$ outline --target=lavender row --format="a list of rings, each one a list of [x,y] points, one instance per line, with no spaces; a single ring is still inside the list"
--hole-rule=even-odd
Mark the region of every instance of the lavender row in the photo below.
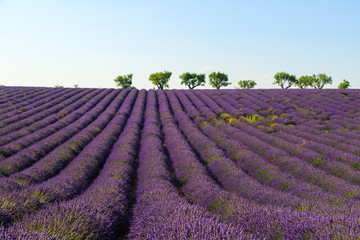
[[[359,139],[360,139],[358,135],[347,132],[340,130],[331,130],[331,132],[325,132],[318,129],[329,129],[329,127],[313,123],[313,118],[317,116],[315,116],[308,119],[312,120],[310,121],[302,122],[301,125],[299,123],[302,121],[298,118],[292,119],[298,123],[295,130],[298,129],[304,130],[303,134],[308,134],[308,137],[316,139],[318,141],[317,135],[324,135],[320,141],[325,141],[331,145],[331,146],[336,148],[342,150],[353,152],[354,150],[353,148],[359,145]],[[274,123],[286,123],[285,119],[282,122],[282,117],[273,120]],[[347,142],[340,147],[339,145],[340,142]],[[311,131],[313,137],[309,136]],[[348,147],[347,145],[355,146],[353,147]],[[276,105],[275,108],[279,108]],[[289,114],[287,117],[291,117]],[[343,118],[341,115],[339,118]],[[353,141],[357,138],[358,140]],[[349,120],[348,118],[346,124]],[[255,124],[258,125],[258,123]]]
[[[22,99],[26,99],[26,96],[36,95],[42,91],[42,89],[33,89],[33,91],[30,90],[32,89],[26,89],[8,88],[3,88],[0,95],[0,105],[1,109],[0,114],[7,111],[6,109],[7,107],[15,105],[17,103],[22,101]]]
[[[301,201],[298,200],[291,202],[292,197],[287,197],[281,203],[281,198],[284,194],[274,191],[267,192],[277,195],[276,200],[283,205],[293,205],[298,204],[298,208],[303,209],[312,207],[318,211],[337,213],[340,212],[349,212],[352,202],[348,203],[344,198],[326,193],[319,188],[297,180],[287,174],[281,172],[279,168],[274,166],[267,161],[251,151],[245,146],[236,141],[232,140],[218,129],[208,124],[204,117],[197,116],[196,109],[192,104],[201,104],[201,100],[189,92],[185,92],[193,102],[189,101],[183,94],[176,91],[176,93],[186,109],[188,114],[193,117],[196,124],[202,131],[207,136],[213,141],[231,157],[236,162],[238,166],[251,176],[263,184],[278,190],[283,191],[304,199]],[[214,161],[221,157],[221,152],[215,151],[208,147],[212,143],[208,143],[203,154],[208,154],[209,158],[208,162]],[[228,186],[233,188],[237,185],[241,184],[236,181],[230,182],[230,176],[223,179],[228,182]],[[219,163],[218,166],[214,167],[214,171],[220,171],[224,167],[225,163]],[[257,191],[265,191],[253,184],[250,190]],[[343,205],[340,209],[333,209],[328,205]],[[197,132],[194,125],[190,133]],[[205,144],[205,139],[199,140],[198,143]],[[262,193],[263,196],[250,197],[253,199],[266,196]],[[245,192],[246,186],[239,189]],[[193,135],[188,139],[193,139],[197,138]],[[272,201],[264,201],[264,203],[269,203]],[[228,167],[228,171],[233,168]],[[223,173],[227,173],[224,169]],[[188,120],[181,120],[184,122]]]
[[[119,102],[123,102],[128,92],[123,90],[114,101],[114,97],[118,94],[115,92],[109,93],[108,91],[104,91],[99,95],[86,104],[87,108],[83,109],[85,113],[88,109],[92,109],[73,124],[76,124],[69,129],[73,136],[63,143],[54,149],[47,155],[38,161],[32,166],[12,175],[8,178],[0,178],[0,189],[8,191],[12,191],[16,189],[20,189],[36,183],[39,183],[48,179],[58,173],[82,151],[84,147],[96,137],[104,128],[110,119],[108,116],[109,108],[104,112],[103,112],[110,103],[112,101],[116,103]],[[58,139],[60,133],[55,133]],[[77,129],[80,132],[73,131]],[[61,132],[66,131],[64,128]],[[98,102],[103,98],[102,102]]]
[[[49,136],[52,132],[47,130],[54,126],[58,125],[62,128],[68,125],[64,119],[70,115],[75,115],[75,113],[81,112],[82,106],[91,101],[94,97],[100,93],[100,91],[85,91],[79,96],[75,96],[65,101],[61,104],[63,108],[52,114],[26,127],[22,127],[20,130],[11,132],[0,137],[0,153],[4,156],[8,157],[19,151],[24,148],[30,145],[26,139],[31,137],[33,139],[32,143],[33,143],[45,137],[47,133]]]
[[[63,91],[58,90],[53,92],[47,92],[41,96],[37,97],[37,101],[31,104],[28,104],[24,106],[19,109],[16,109],[12,111],[5,114],[5,118],[0,121],[0,127],[3,127],[15,122],[21,120],[41,111],[44,110],[44,106],[49,107],[51,106],[50,101],[56,102],[57,98],[62,96],[67,93],[78,92],[79,90],[75,91],[75,90],[68,89]]]
[[[133,209],[133,215],[128,239],[251,239],[250,235],[243,233],[241,228],[230,224],[222,223],[218,217],[208,212],[196,204],[191,205],[178,195],[178,191],[172,183],[172,179],[167,162],[168,160],[165,152],[163,146],[161,129],[159,127],[157,104],[156,99],[156,95],[153,90],[149,90],[148,94],[144,128],[142,132],[141,147],[139,154],[139,162],[137,187],[136,196],[137,201]]]
[[[290,194],[281,192],[262,185],[236,166],[231,160],[225,157],[225,153],[217,147],[215,143],[202,133],[183,111],[173,92],[167,92],[167,93],[171,106],[180,129],[197,152],[209,170],[216,179],[226,190],[237,193],[242,197],[256,201],[260,204],[267,205],[288,206],[294,208],[303,208],[303,206],[307,205],[305,201],[298,198]],[[184,106],[188,106],[189,102],[184,102]]]
[[[2,115],[7,113],[8,112],[18,109],[20,109],[41,99],[42,98],[43,98],[49,94],[49,89],[45,89],[37,88],[35,89],[30,89],[25,92],[26,91],[21,91],[20,93],[15,95],[11,97],[4,97],[5,100],[3,104],[0,104],[1,109],[0,113],[2,117],[0,118],[2,121],[3,117]],[[25,110],[27,109],[22,109]]]
[[[268,143],[286,152],[290,155],[307,161],[314,166],[322,169],[331,174],[344,179],[354,184],[360,184],[360,174],[353,169],[353,166],[360,166],[360,157],[347,153],[338,151],[338,150],[313,142],[307,142],[300,145],[289,145],[287,141],[290,137],[283,136],[282,138],[262,132],[256,129],[250,128],[243,123],[235,125],[242,130],[260,139],[266,143]],[[212,106],[213,104],[214,111],[219,111],[218,106],[215,102],[211,102],[211,99],[201,96]],[[215,98],[216,102],[223,106],[227,106],[224,103],[220,102]]]
[[[307,133],[306,129],[304,129],[305,126],[302,125],[294,129],[294,128],[285,127],[285,129],[292,133],[296,132],[297,136],[302,135],[306,135],[306,139],[311,141],[312,139],[318,143],[322,143],[330,145],[335,148],[341,150],[345,151],[345,153],[343,153],[336,151],[334,158],[338,158],[341,160],[345,158],[351,158],[346,152],[348,151],[355,152],[360,150],[355,146],[358,146],[358,141],[349,140],[349,139],[345,137],[341,137],[334,134],[330,133],[325,136],[321,138],[317,137],[317,135],[312,135]],[[232,115],[236,115],[240,112],[236,109],[230,109],[233,107],[229,104],[227,110],[223,103],[222,106],[225,110]],[[318,149],[318,153],[324,151],[323,149],[320,149],[322,146],[316,146],[311,149]],[[324,132],[317,130],[316,134],[324,134]],[[326,152],[335,152],[332,150],[327,147],[325,147],[328,151]],[[222,99],[217,99],[217,103],[221,103]],[[279,130],[280,126],[276,126],[274,129]],[[342,141],[348,143],[340,145]],[[310,126],[314,127],[314,124],[310,124]],[[349,146],[350,143],[353,147]],[[268,130],[265,127],[264,130]],[[306,131],[300,131],[300,129]],[[343,156],[339,156],[340,153]],[[279,122],[275,120],[274,122]],[[354,158],[354,156],[351,157]]]
[[[286,126],[277,125],[274,129],[281,129],[281,131],[277,131],[274,136],[285,140],[307,149],[317,152],[329,158],[333,159],[337,161],[343,162],[348,164],[356,170],[360,167],[360,159],[356,152],[360,153],[360,147],[350,146],[346,144],[342,144],[341,141],[337,142],[333,141],[326,141],[320,138],[315,137],[302,131],[297,129],[289,128]],[[306,136],[306,139],[303,137]],[[351,153],[357,154],[355,155]]]
[[[290,134],[298,136],[302,138],[315,141],[344,151],[353,153],[360,156],[360,139],[358,135],[354,133],[339,131],[336,130],[326,133],[323,131],[317,129],[312,126],[308,126],[303,124],[303,125],[290,129]],[[289,127],[285,128],[287,129],[282,129],[285,131],[289,129]]]
[[[140,132],[142,128],[143,116],[145,105],[146,95],[146,91],[142,89],[139,93],[130,116],[128,114],[119,114],[114,119],[107,127],[108,131],[122,132],[112,148],[110,154],[107,158],[104,166],[97,177],[87,190],[77,197],[70,201],[52,205],[34,215],[28,216],[16,225],[17,229],[21,230],[25,229],[29,231],[33,230],[49,232],[56,232],[59,237],[63,237],[75,239],[115,239],[116,235],[118,229],[125,226],[128,221],[129,201],[129,197],[131,186],[131,179],[133,175],[135,165],[135,161],[138,149]]]
[[[11,142],[13,145],[15,140],[25,136],[29,135],[34,132],[49,125],[54,123],[80,107],[93,98],[100,91],[94,91],[89,89],[89,90],[81,92],[81,95],[76,95],[72,97],[61,103],[62,108],[60,110],[60,105],[58,111],[26,127],[21,128],[20,130],[11,132],[7,134],[0,136],[0,149],[4,149],[5,145]]]
[[[315,118],[316,119],[321,119],[320,123],[324,124],[322,119],[326,120],[328,119],[332,120],[321,127],[328,129],[344,128],[344,127],[348,128],[353,129],[358,127],[359,121],[354,121],[356,120],[348,117],[350,117],[359,110],[358,103],[355,102],[354,105],[350,105],[349,102],[342,104],[340,100],[330,105],[329,102],[330,99],[325,99],[323,103],[320,106],[317,102],[319,97],[310,95],[305,99],[303,94],[298,94],[294,97],[293,95],[289,101],[295,101],[294,109],[290,109],[292,114],[300,118],[306,118],[308,123],[315,126],[313,122]],[[310,111],[311,116],[297,112],[298,111]],[[337,108],[341,110],[335,112],[333,111]],[[346,114],[350,111],[352,111],[352,114]],[[319,109],[315,109],[318,105]],[[349,111],[349,106],[352,106]],[[336,96],[340,95],[338,92]],[[261,105],[261,102],[258,104]],[[343,98],[340,99],[344,100]]]
[[[86,125],[81,124],[74,128],[67,126],[72,122],[79,120],[78,123],[90,120],[96,118],[96,110],[92,110],[93,114],[89,119],[81,116],[83,115],[92,108],[105,96],[111,92],[111,90],[101,91],[101,94],[91,100],[82,108],[66,116],[60,121],[41,130],[27,135],[15,141],[10,138],[14,135],[10,134],[8,139],[5,135],[0,137],[4,141],[11,141],[7,146],[0,146],[0,160],[10,159],[6,161],[12,161],[11,159],[19,159],[17,161],[21,161],[21,159],[34,158],[38,159],[51,150],[51,148],[41,149],[35,147],[44,143],[46,147],[49,144],[55,144],[54,147],[62,143],[66,138],[71,137],[70,133],[73,132],[75,133],[80,130]],[[28,128],[24,128],[16,132],[14,132],[15,136],[20,135]],[[29,126],[42,126],[41,121]],[[106,105],[100,104],[98,108],[105,109]],[[112,100],[107,97],[107,105]],[[53,132],[57,129],[63,129],[59,132]],[[27,154],[29,151],[34,153],[31,155]],[[48,121],[44,118],[45,124]],[[37,142],[42,139],[43,141]],[[41,151],[45,150],[45,152]]]
[[[38,211],[41,208],[53,202],[59,202],[73,198],[88,188],[94,178],[98,175],[104,164],[114,143],[120,134],[128,116],[133,106],[138,90],[132,90],[126,98],[124,102],[114,101],[111,103],[107,112],[102,118],[112,120],[106,125],[108,126],[87,145],[76,158],[73,159],[70,164],[65,167],[58,175],[40,184],[23,189],[25,190],[5,194],[1,199],[2,203],[11,203],[15,208],[11,207],[4,209],[13,217],[9,220],[16,220],[21,218],[28,214]]]
[[[312,165],[306,162],[308,159],[301,159],[294,157],[283,151],[260,139],[259,136],[265,136],[265,134],[258,130],[254,129],[248,125],[235,119],[231,124],[232,125],[213,122],[214,124],[231,138],[238,141],[247,146],[256,153],[261,155],[273,164],[277,165],[281,170],[290,174],[306,182],[319,186],[324,190],[335,194],[339,194],[345,197],[353,197],[357,198],[357,193],[360,193],[360,187],[348,183],[336,177],[327,174],[322,170],[315,168],[316,162],[314,161]],[[214,108],[219,109],[218,105],[205,95],[198,95],[201,99],[206,101],[210,109]],[[322,166],[328,170],[332,170],[331,166],[332,162]],[[291,145],[285,144],[285,148]],[[313,160],[317,158],[311,158]]]
[[[4,126],[0,130],[0,136],[4,135],[8,133],[19,129],[25,126],[27,126],[39,120],[40,120],[49,115],[56,112],[57,110],[56,106],[68,98],[78,94],[82,90],[74,91],[75,90],[65,93],[61,93],[49,96],[41,101],[41,105],[23,113],[14,115],[13,117],[8,118],[0,123]]]
[[[165,143],[175,170],[175,175],[179,181],[183,184],[182,189],[188,201],[195,203],[216,214],[220,215],[224,221],[231,222],[239,224],[243,227],[245,232],[251,232],[257,239],[267,238],[271,239],[282,238],[294,239],[314,236],[327,237],[339,234],[348,234],[347,228],[358,232],[355,218],[351,218],[346,224],[343,223],[344,217],[334,217],[315,215],[307,211],[299,212],[292,212],[288,209],[278,208],[271,206],[263,207],[247,201],[235,195],[220,189],[216,183],[210,179],[204,168],[198,161],[196,156],[179,131],[168,105],[167,100],[162,91],[158,91],[158,98],[161,121],[163,125],[163,131],[165,135]]]
[[[69,115],[69,117],[73,123],[67,126],[61,130],[24,149],[9,157],[0,162],[0,171],[4,175],[8,176],[16,172],[18,172],[30,166],[46,155],[54,149],[72,137],[80,131],[97,118],[100,113],[105,110],[118,93],[114,91],[108,95],[100,105],[92,109],[89,113],[83,116],[78,119],[78,115]],[[94,127],[93,131],[100,132],[100,128]],[[31,138],[29,142],[31,145]]]
[[[22,97],[44,90],[45,88],[40,87],[36,88],[26,87],[0,87],[0,92],[2,93],[0,97],[1,100],[0,105],[1,106],[8,103],[8,101],[12,101],[11,102]]]
[[[320,107],[320,109],[316,109],[316,104],[317,99],[311,98],[307,100],[305,105],[300,101],[304,99],[297,97],[291,99],[298,99],[297,104],[298,105],[294,105],[294,109],[292,109],[292,113],[301,118],[307,118],[308,121],[304,123],[309,123],[314,127],[316,126],[328,129],[340,128],[353,129],[358,127],[359,121],[354,121],[356,120],[348,117],[352,117],[352,114],[347,114],[346,111],[353,111],[353,113],[359,110],[359,107],[353,107],[352,110],[347,110],[345,106],[349,106],[349,103],[343,104],[337,102],[337,104],[330,107],[326,105],[328,105],[327,99]],[[340,104],[341,113],[335,114],[332,112],[334,108],[339,107]],[[321,124],[326,124],[323,126],[319,125],[314,123],[314,119],[319,119]],[[312,116],[309,116],[306,114],[299,114],[295,111],[303,111],[304,113],[307,111]],[[324,122],[323,119],[325,120],[329,119],[331,121]],[[324,109],[324,105],[326,107],[326,111],[320,110]]]

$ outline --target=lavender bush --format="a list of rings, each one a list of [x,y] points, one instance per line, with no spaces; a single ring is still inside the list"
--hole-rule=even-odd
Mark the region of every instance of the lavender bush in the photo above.
[[[307,90],[232,90],[228,89],[210,90],[121,90],[109,89],[6,87],[0,88],[0,239],[222,239],[360,239],[359,219],[360,212],[360,90],[311,89]]]

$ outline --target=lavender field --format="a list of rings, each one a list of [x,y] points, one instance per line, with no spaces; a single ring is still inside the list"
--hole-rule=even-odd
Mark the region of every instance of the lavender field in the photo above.
[[[69,88],[0,87],[0,239],[360,239],[360,90],[147,90],[128,90]]]

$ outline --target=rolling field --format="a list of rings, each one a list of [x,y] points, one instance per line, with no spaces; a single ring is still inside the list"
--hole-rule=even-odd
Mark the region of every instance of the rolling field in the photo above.
[[[360,90],[129,90],[68,88],[0,87],[0,239],[356,239],[360,239],[359,219],[360,215]]]

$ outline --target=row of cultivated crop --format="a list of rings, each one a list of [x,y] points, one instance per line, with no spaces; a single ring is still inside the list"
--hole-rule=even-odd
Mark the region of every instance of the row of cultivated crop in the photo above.
[[[312,215],[309,211],[293,212],[286,208],[277,207],[272,204],[254,204],[253,199],[249,198],[249,202],[241,196],[246,189],[243,185],[242,192],[240,185],[244,183],[236,183],[243,180],[245,176],[240,174],[239,169],[234,168],[230,162],[221,155],[213,159],[209,158],[207,163],[199,164],[199,160],[190,162],[184,161],[184,157],[191,160],[191,154],[187,155],[185,150],[174,151],[183,153],[183,160],[178,167],[177,167],[169,145],[167,144],[170,156],[173,161],[176,175],[176,169],[184,169],[178,179],[190,179],[184,181],[182,189],[188,200],[197,203],[211,211],[219,215],[226,221],[242,225],[248,231],[254,234],[257,238],[266,237],[270,238],[283,237],[297,238],[312,235],[333,237],[333,232],[346,226],[352,229],[350,231],[359,231],[354,223],[357,215],[349,218],[349,221],[343,226],[343,217],[328,215]],[[212,153],[219,154],[218,149],[211,147],[211,142],[207,142],[204,136],[197,135],[195,127],[186,124],[187,119],[180,117],[182,110],[171,92],[169,90],[168,98],[178,124],[185,136],[190,136],[186,140],[181,143],[176,144],[176,148],[182,148],[188,143],[194,143],[190,146],[194,149],[199,149],[197,153],[205,159],[206,153]],[[167,100],[159,98],[161,118],[166,117],[165,123],[171,123],[175,119],[165,110],[162,114],[162,106]],[[345,211],[351,204],[341,207],[336,210]],[[214,179],[218,181],[206,184],[205,179]],[[179,135],[172,137],[178,141],[183,137]],[[244,223],[241,216],[246,216],[246,220],[248,225]],[[295,222],[302,223],[295,227],[291,224]],[[279,212],[283,213],[286,212],[285,216],[278,216]],[[241,202],[241,211],[237,204]],[[201,179],[193,181],[192,177]],[[165,139],[166,144],[166,131],[164,128]],[[261,210],[265,205],[267,210]],[[205,171],[201,170],[206,166]],[[262,194],[263,190],[257,193]],[[252,191],[248,187],[248,192]],[[306,219],[308,222],[302,222]]]
[[[47,232],[55,232],[59,238],[65,237],[76,239],[107,239],[115,236],[120,227],[124,227],[124,223],[128,222],[129,212],[129,194],[131,187],[131,180],[135,167],[135,161],[137,153],[138,143],[143,120],[143,113],[145,108],[146,92],[141,90],[137,95],[137,91],[132,91],[115,116],[106,127],[84,150],[75,161],[77,166],[75,172],[67,172],[68,179],[61,179],[63,183],[57,182],[46,186],[51,192],[55,184],[61,184],[61,188],[66,186],[63,182],[66,181],[68,186],[66,191],[60,196],[63,200],[71,198],[70,192],[75,195],[82,189],[86,189],[82,194],[70,200],[56,204],[52,204],[35,214],[26,217],[11,227],[9,231],[25,229],[38,231],[40,229]],[[74,161],[68,166],[75,166]],[[91,184],[91,180],[96,176],[95,180]],[[75,189],[74,185],[78,185]]]
[[[358,185],[359,181],[359,173],[352,168],[352,164],[360,164],[360,158],[356,155],[345,152],[342,152],[331,147],[323,146],[319,144],[315,143],[307,142],[306,151],[303,150],[305,146],[301,146],[292,144],[287,144],[290,139],[285,137],[287,136],[279,137],[276,135],[268,134],[257,129],[249,127],[246,123],[240,122],[235,126],[245,132],[262,140],[266,143],[268,143],[285,152],[291,156],[297,157],[305,161],[307,161],[312,165],[316,167],[320,168],[333,175],[343,178],[348,181]],[[280,152],[278,155],[280,156],[284,154]],[[275,155],[268,157],[276,157]]]
[[[123,118],[123,123],[127,118],[127,114],[131,111],[132,105],[137,93],[133,91],[123,103],[123,100],[127,94],[126,91],[122,91],[106,109],[91,125],[75,136],[73,143],[82,150],[77,153],[65,155],[60,153],[58,158],[44,157],[29,169],[28,174],[21,175],[17,178],[1,178],[7,185],[8,189],[1,191],[1,204],[7,206],[1,209],[8,214],[8,222],[19,220],[28,214],[35,212],[51,203],[72,198],[83,191],[98,173],[100,167],[104,164],[105,158],[110,150],[112,141],[116,139],[121,130],[112,129],[112,123],[121,122],[118,118]],[[63,144],[61,144],[62,152],[71,146]],[[15,184],[19,186],[17,190],[13,188]],[[108,95],[112,98],[115,96]],[[118,114],[123,112],[125,114]],[[19,164],[21,159],[19,157]]]
[[[1,188],[7,191],[10,191],[23,188],[32,184],[39,183],[55,175],[59,172],[80,153],[89,142],[95,138],[108,123],[114,115],[115,112],[122,103],[127,93],[126,91],[119,93],[110,94],[100,101],[94,97],[94,102],[90,101],[89,106],[93,105],[93,109],[65,128],[46,138],[41,141],[36,142],[13,156],[6,159],[0,163],[1,164],[7,160],[12,161],[8,166],[13,166],[20,165],[22,170],[15,172],[7,178],[0,178]],[[29,168],[23,168],[20,163],[25,160],[22,156],[28,152],[30,153],[42,148],[43,144],[58,146],[54,148],[49,148],[49,154],[45,155],[43,158],[29,158]],[[114,99],[117,94],[118,97]],[[111,99],[113,101],[110,105]]]
[[[2,128],[2,130],[8,130],[1,135],[0,138],[1,149],[10,149],[8,150],[0,151],[1,155],[8,157],[16,152],[21,150],[26,145],[26,141],[22,140],[24,136],[40,139],[53,133],[66,126],[71,122],[68,119],[72,118],[69,115],[76,119],[81,116],[82,112],[90,110],[89,103],[87,108],[82,106],[89,102],[94,103],[94,100],[100,99],[96,96],[99,92],[82,93],[80,96],[75,96],[64,101],[53,107],[57,108],[56,111],[38,120],[36,119],[36,115],[30,116],[22,121],[19,121]],[[31,121],[32,117],[36,120],[31,124],[25,124],[24,121]],[[104,91],[103,96],[107,94]],[[47,129],[52,128],[52,131]],[[31,133],[36,132],[36,135]]]
[[[315,124],[311,121],[302,122],[303,120],[294,115],[289,113],[287,117],[291,117],[292,121],[296,124],[296,128],[287,126],[281,121],[277,121],[276,122],[277,118],[274,119],[273,124],[271,123],[271,119],[265,119],[256,124],[257,127],[267,125],[270,123],[274,126],[275,134],[280,135],[280,139],[281,138],[286,136],[291,137],[281,132],[285,131],[290,134],[293,134],[299,137],[297,142],[301,141],[301,138],[305,138],[307,140],[301,144],[308,147],[321,153],[337,155],[341,154],[344,156],[351,158],[347,153],[354,153],[358,156],[359,149],[358,147],[360,142],[358,141],[359,137],[355,134],[338,130],[332,130],[329,132],[325,132],[318,129],[324,126],[319,126],[319,124]],[[336,116],[336,121],[340,121],[346,125],[351,119],[347,118],[344,116],[331,114],[330,117],[332,120]],[[276,107],[278,106],[269,106],[276,111],[282,111]],[[334,149],[328,147],[332,147],[343,151],[334,153]],[[222,99],[216,100],[216,101],[223,106]],[[332,156],[339,159],[343,158],[340,156]],[[234,114],[238,114],[239,112],[236,108]],[[268,129],[262,128],[264,132]],[[326,123],[328,128],[329,124],[330,123]],[[329,145],[324,147],[324,144]],[[226,106],[223,107],[226,109]],[[259,105],[255,107],[259,107]]]
[[[304,181],[317,185],[315,179],[318,178],[322,181],[329,179],[327,184],[324,187],[322,182],[317,183],[328,191],[331,191],[340,194],[341,188],[344,196],[349,196],[351,197],[359,192],[357,186],[352,186],[336,178],[332,179],[331,175],[319,178],[319,175],[312,171],[318,172],[321,168],[322,175],[326,173],[334,174],[338,169],[347,170],[347,174],[342,175],[341,177],[357,185],[356,178],[357,172],[347,168],[347,165],[334,159],[328,158],[324,158],[322,154],[312,151],[301,151],[300,147],[296,145],[287,144],[288,142],[271,134],[268,134],[251,127],[246,123],[236,120],[232,122],[233,127],[227,124],[220,124],[225,122],[221,120],[217,120],[212,123],[218,125],[218,127],[238,141],[242,141],[256,153],[260,154],[273,164],[276,164],[284,168],[282,170],[289,169],[293,174],[300,172]],[[221,112],[221,107],[205,95],[199,95],[215,112]],[[307,171],[301,170],[300,165],[307,169]],[[358,156],[353,156],[355,162],[357,157]],[[346,189],[344,184],[348,185]],[[306,174],[301,173],[306,171]]]
[[[261,239],[352,238],[358,235],[359,199],[360,188],[357,180],[358,146],[356,142],[350,145],[348,136],[357,136],[355,129],[344,134],[339,130],[330,130],[333,141],[326,138],[325,133],[308,123],[310,119],[296,109],[310,106],[306,99],[316,99],[319,103],[316,109],[332,116],[340,115],[341,107],[326,108],[325,96],[293,96],[285,91],[283,96],[275,91],[241,91],[127,90],[108,90],[78,89],[70,91],[54,89],[53,95],[59,94],[57,98],[42,102],[49,97],[43,89],[36,89],[37,93],[45,96],[30,102],[37,95],[25,88],[9,89],[5,96],[0,96],[0,104],[9,107],[13,105],[1,99],[12,99],[14,108],[7,112],[0,129],[9,129],[0,136],[0,171],[0,221],[4,226],[0,228],[0,239],[60,239],[64,237],[75,239],[112,239],[126,235],[130,239]],[[348,112],[356,109],[358,100],[354,92],[349,91],[350,104],[345,98],[342,107],[346,113],[345,123],[349,120],[357,122],[356,115]],[[16,111],[24,106],[15,101],[17,97],[27,99],[32,106],[21,113]],[[280,115],[286,111],[281,122],[268,124],[273,115]],[[244,112],[245,107],[249,113],[258,115],[253,123]],[[16,129],[17,120],[26,124],[20,129]],[[285,121],[293,121],[295,127],[289,126]],[[328,143],[343,143],[336,146]],[[299,106],[295,102],[305,103]],[[337,173],[340,168],[343,174]]]
[[[7,117],[7,114],[13,110],[12,114],[8,117],[15,115],[14,114],[23,112],[40,105],[43,102],[36,102],[42,100],[54,94],[62,92],[62,91],[54,89],[55,90],[42,88],[25,89],[19,90],[16,88],[10,88],[19,91],[12,91],[8,90],[3,96],[0,104],[1,110],[0,108],[1,120]]]
[[[234,135],[238,130],[228,125],[228,130],[234,134],[228,135],[218,127],[213,126],[207,121],[205,117],[199,117],[196,113],[196,105],[201,105],[201,100],[193,94],[189,94],[189,99],[185,98],[185,94],[177,93],[190,117],[194,119],[194,123],[202,130],[203,134],[207,136],[213,141],[237,164],[237,166],[258,182],[273,189],[269,189],[269,196],[273,196],[272,201],[278,201],[278,205],[287,205],[296,208],[303,208],[316,207],[320,212],[319,203],[323,202],[329,204],[335,201],[344,203],[346,202],[344,198],[326,193],[319,188],[296,179],[289,174],[283,172],[277,167],[272,164],[263,156],[253,151],[247,146],[246,141],[252,141],[251,136],[249,140],[246,135],[240,136],[238,140]],[[202,108],[205,115],[212,112],[204,106]],[[321,211],[331,211],[331,207],[325,206]],[[234,186],[240,183],[230,183],[229,186]],[[248,190],[256,190],[255,185]],[[220,126],[225,123],[219,120]],[[195,106],[191,106],[190,98]],[[266,192],[262,196],[257,196],[260,200]],[[239,192],[243,193],[243,187]],[[264,202],[269,201],[264,199]],[[283,199],[281,202],[281,195]]]
[[[61,172],[52,178],[39,184],[32,185],[14,193],[7,198],[7,202],[12,202],[18,204],[16,212],[8,211],[12,218],[8,220],[19,220],[6,231],[9,236],[14,232],[28,230],[45,231],[56,234],[60,237],[64,236],[77,238],[94,237],[100,238],[109,234],[114,234],[115,226],[120,218],[115,210],[126,210],[122,215],[126,215],[128,207],[119,205],[119,201],[125,198],[120,193],[124,183],[124,175],[120,168],[124,163],[119,157],[129,145],[127,137],[136,137],[131,141],[136,144],[141,128],[142,114],[146,97],[146,91],[139,92],[133,89],[128,95],[126,90],[121,92],[105,111],[106,115],[97,117],[99,121],[104,121],[104,128]],[[31,209],[27,208],[30,200],[32,202]],[[137,132],[133,133],[134,125],[137,126]],[[23,208],[26,212],[21,212],[18,207]],[[113,228],[108,224],[114,223]],[[125,124],[129,130],[124,129]]]
[[[86,127],[96,119],[97,121],[94,126],[87,128],[89,129],[85,134],[85,139],[80,139],[87,142],[86,139],[94,134],[99,133],[106,125],[108,121],[100,121],[102,120],[109,119],[114,112],[116,108],[120,106],[125,94],[126,96],[126,91],[119,95],[120,101],[114,100],[114,97],[119,93],[108,94],[106,98],[95,107],[92,106],[91,110],[86,108],[82,109],[82,113],[87,113],[84,115],[70,114],[61,120],[70,120],[70,124],[65,127],[64,121],[57,122],[43,129],[45,133],[43,135],[39,135],[39,131],[33,133],[34,137],[30,136],[30,138],[24,137],[15,141],[15,146],[12,150],[12,143],[2,147],[3,152],[7,153],[7,158],[0,162],[0,170],[2,174],[8,176],[29,167],[59,146],[63,149],[63,144]],[[109,104],[113,104],[112,110],[102,113],[106,109]],[[53,127],[62,129],[59,131],[53,131]],[[104,116],[103,118],[99,118],[100,114]],[[90,129],[93,133],[92,134],[88,133]],[[90,107],[93,105],[89,102]],[[62,154],[66,154],[66,152],[62,152]],[[90,110],[89,113],[85,110]]]
[[[19,109],[21,111],[14,110],[0,116],[4,119],[1,120],[1,128],[15,122],[25,119],[29,120],[28,117],[32,115],[38,114],[39,111],[42,111],[44,113],[55,104],[60,103],[66,99],[73,96],[82,90],[75,90],[68,89],[64,92],[60,91],[54,94],[46,93],[46,97],[45,97],[40,100]],[[23,123],[25,124],[31,124],[36,121],[34,117],[28,122]],[[46,114],[44,115],[40,115],[37,119],[43,118]],[[4,134],[3,129],[0,134]],[[34,120],[33,122],[30,121]]]

